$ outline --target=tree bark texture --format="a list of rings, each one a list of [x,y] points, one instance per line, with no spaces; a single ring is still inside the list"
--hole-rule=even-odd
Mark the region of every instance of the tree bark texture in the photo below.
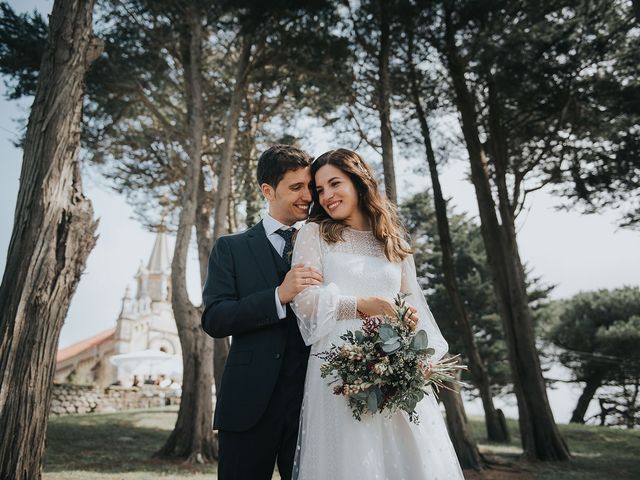
[[[189,462],[202,463],[213,461],[218,455],[212,428],[213,407],[212,402],[213,362],[213,344],[200,327],[201,308],[193,305],[188,296],[186,281],[187,256],[192,230],[196,221],[202,162],[202,150],[204,130],[204,112],[202,90],[202,61],[203,21],[201,13],[192,7],[187,14],[183,50],[185,59],[184,82],[187,92],[189,130],[191,134],[188,151],[189,162],[188,173],[185,182],[171,271],[173,292],[172,305],[182,349],[183,361],[183,386],[180,406],[175,427],[163,447],[156,453],[156,457],[182,458]]]
[[[24,148],[23,162],[13,228],[0,294],[0,479],[41,479],[42,462],[59,334],[88,256],[95,245],[97,222],[93,220],[93,207],[83,194],[78,161],[84,80],[89,67],[102,51],[102,43],[92,33],[93,1],[55,0],[50,18],[48,41],[41,65],[37,88],[29,119]]]
[[[462,336],[468,358],[470,372],[474,383],[479,391],[485,413],[485,421],[488,437],[491,441],[509,443],[510,437],[504,416],[500,414],[494,405],[490,387],[490,379],[475,341],[468,315],[457,280],[454,258],[453,244],[450,233],[446,202],[442,191],[426,115],[421,103],[415,66],[410,57],[408,61],[411,89],[411,96],[421,128],[432,183],[433,195],[439,235],[439,240],[442,252],[442,265],[446,288],[454,313],[453,321]],[[413,37],[409,32],[409,51],[411,56],[413,49]]]
[[[542,460],[565,460],[570,458],[569,451],[555,423],[549,404],[536,347],[522,264],[518,250],[513,217],[508,215],[503,216],[501,225],[498,219],[487,167],[487,158],[480,140],[474,99],[466,84],[464,63],[457,49],[450,5],[448,1],[445,7],[445,54],[455,93],[457,106],[462,120],[462,129],[470,160],[472,182],[475,188],[481,221],[481,230],[493,279],[494,289],[503,326],[518,404],[520,429],[525,457]],[[509,207],[502,199],[499,205],[501,214],[505,214]]]
[[[256,136],[258,132],[258,120],[251,118],[253,115],[247,117],[246,122],[250,127],[248,140],[249,146],[244,175],[243,188],[243,196],[246,201],[246,217],[245,222],[248,228],[260,222],[260,213],[263,203],[263,198],[258,185],[256,177],[257,163],[257,157]]]
[[[213,244],[211,221],[213,202],[207,197],[211,194],[205,190],[204,181],[204,176],[201,172],[198,181],[197,210],[195,223],[196,227],[197,246],[200,271],[201,284],[203,287],[206,280],[208,266],[208,260]]]
[[[378,109],[380,121],[380,126],[382,153],[382,160],[384,177],[385,191],[388,198],[395,204],[397,203],[397,195],[394,164],[393,142],[390,115],[391,111],[389,98],[391,90],[389,72],[389,61],[391,45],[389,18],[385,0],[378,0],[378,7],[380,18],[380,46],[378,56]]]

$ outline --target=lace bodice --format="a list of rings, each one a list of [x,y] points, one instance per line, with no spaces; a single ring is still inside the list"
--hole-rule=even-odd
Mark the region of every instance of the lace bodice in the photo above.
[[[347,228],[344,232],[344,242],[329,244],[320,239],[322,263],[322,270],[326,284],[334,283],[339,286],[343,295],[356,296],[377,296],[394,297],[401,289],[401,262],[392,263],[386,259],[381,243],[376,239],[371,231],[360,231]],[[314,254],[306,248],[306,244],[302,243],[299,250],[301,263],[311,264],[311,258],[305,258]]]
[[[295,297],[292,307],[297,316],[301,333],[308,346],[320,342],[325,345],[328,339],[334,340],[339,333],[349,328],[358,328],[356,312],[357,297],[376,296],[392,299],[400,292],[409,294],[407,302],[419,309],[419,328],[425,328],[438,358],[446,352],[447,346],[428,308],[416,279],[413,257],[409,255],[403,262],[390,262],[384,254],[383,246],[370,231],[360,231],[348,228],[344,232],[344,241],[329,244],[320,238],[318,223],[308,223],[298,233],[293,253],[292,266],[300,263],[320,269],[325,285],[309,287]],[[336,322],[348,321],[336,329]]]

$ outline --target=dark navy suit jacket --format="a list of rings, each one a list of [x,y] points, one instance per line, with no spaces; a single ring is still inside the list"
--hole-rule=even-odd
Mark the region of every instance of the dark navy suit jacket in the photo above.
[[[203,293],[204,311],[202,317],[202,329],[214,338],[233,336],[223,375],[214,418],[214,428],[237,432],[246,431],[256,424],[265,413],[279,376],[305,368],[310,349],[305,346],[298,329],[295,316],[288,306],[286,319],[278,319],[275,301],[275,290],[281,283],[289,267],[271,246],[261,222],[244,232],[219,238],[210,255],[207,278]]]

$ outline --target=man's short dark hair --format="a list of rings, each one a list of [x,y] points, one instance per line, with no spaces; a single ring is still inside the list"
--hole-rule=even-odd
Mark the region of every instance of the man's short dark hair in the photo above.
[[[257,169],[257,176],[258,186],[267,183],[275,189],[284,176],[288,171],[297,170],[300,168],[308,167],[312,161],[312,157],[304,151],[291,145],[277,144],[272,146],[268,149],[259,157]]]

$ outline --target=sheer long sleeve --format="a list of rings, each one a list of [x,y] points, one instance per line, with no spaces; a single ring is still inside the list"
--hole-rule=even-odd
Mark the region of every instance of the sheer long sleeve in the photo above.
[[[356,319],[356,297],[342,295],[338,286],[334,282],[325,285],[311,286],[302,291],[293,299],[291,306],[297,317],[299,327],[302,337],[307,345],[311,345],[317,342],[330,333],[338,320],[351,319]],[[319,237],[319,225],[313,223],[308,223],[299,230],[295,243],[292,260],[292,265],[301,264],[315,268],[323,273],[323,261],[326,251],[326,246]]]
[[[416,270],[413,256],[409,255],[402,261],[402,271],[401,292],[409,295],[406,299],[407,303],[415,307],[418,312],[418,323],[417,328],[425,330],[428,337],[428,345],[436,351],[431,358],[435,361],[439,360],[448,352],[448,344],[442,335],[438,326],[429,308],[420,286],[417,280]]]

